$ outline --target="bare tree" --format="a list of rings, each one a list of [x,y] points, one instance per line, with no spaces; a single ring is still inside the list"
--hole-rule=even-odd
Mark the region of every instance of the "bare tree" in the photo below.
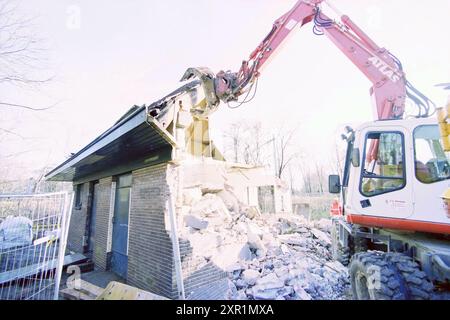
[[[226,154],[230,151],[231,151],[234,163],[235,162],[239,162],[241,149],[241,143],[242,123],[240,122],[236,122],[238,123],[233,123],[229,128],[224,134],[225,144],[225,148],[224,153]]]
[[[48,82],[53,78],[46,75],[45,64],[45,50],[43,46],[44,41],[35,34],[34,18],[26,17],[19,14],[19,8],[17,2],[13,0],[0,0],[0,88],[11,86],[18,86],[22,88],[37,88],[43,84]],[[5,101],[0,98],[0,107],[7,108],[16,108],[37,111],[45,110],[52,107],[37,107],[24,104],[19,101]]]
[[[334,146],[334,152],[331,154],[330,159],[329,166],[333,173],[338,175],[342,177],[343,175],[344,165],[345,161],[346,149],[344,145],[335,141]]]
[[[324,188],[323,185],[324,181],[324,177],[323,166],[317,161],[315,161],[315,171],[317,183],[317,192],[321,194],[325,193],[324,192]]]
[[[292,142],[294,135],[296,132],[296,128],[288,129],[289,130],[283,129],[279,130],[277,137],[275,139],[275,152],[277,160],[275,166],[276,164],[276,174],[278,178],[281,178],[291,162],[298,157],[298,152],[295,152],[293,146]]]
[[[246,164],[257,165],[261,165],[266,161],[267,152],[264,152],[268,144],[271,140],[269,141],[266,136],[267,135],[260,122],[239,121],[230,125],[230,127],[225,131],[224,136],[225,155],[229,154],[229,158],[236,162],[242,162]]]
[[[277,131],[275,136],[270,135],[271,130],[263,127],[260,122],[252,123],[244,121],[239,121],[231,125],[224,135],[225,141],[225,154],[231,154],[231,158],[236,162],[241,162],[253,165],[264,165],[273,164],[274,170],[277,177],[281,178],[298,155],[294,146],[293,141],[296,131],[296,129],[281,127]]]

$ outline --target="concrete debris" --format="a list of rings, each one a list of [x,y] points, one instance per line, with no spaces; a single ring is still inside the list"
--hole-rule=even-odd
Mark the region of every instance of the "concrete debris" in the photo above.
[[[186,226],[191,227],[198,230],[206,229],[208,226],[208,221],[200,219],[200,218],[193,215],[188,215],[184,216],[184,221]]]
[[[289,234],[279,235],[278,238],[281,242],[285,244],[292,245],[305,246],[307,241],[307,239],[301,235],[297,233],[295,234]]]
[[[245,209],[245,214],[248,218],[252,219],[257,217],[261,217],[261,213],[258,207],[254,206],[250,206]]]
[[[332,220],[323,218],[314,223],[314,225],[315,227],[326,232],[331,232],[332,226]]]
[[[327,219],[309,222],[302,216],[290,214],[261,214],[257,209],[243,204],[234,195],[232,187],[216,178],[215,184],[220,189],[211,194],[211,188],[192,183],[183,193],[183,209],[179,211],[183,227],[180,231],[180,237],[189,241],[192,251],[192,258],[207,263],[211,262],[227,272],[232,289],[228,290],[229,299],[247,300],[271,299],[276,300],[344,299],[349,287],[347,268],[337,262],[332,262],[331,247],[331,221]]]
[[[322,245],[331,245],[331,240],[329,236],[322,231],[319,230],[315,228],[312,228],[311,231],[314,237],[318,239],[318,241],[322,243]]]
[[[230,191],[231,187],[225,185],[225,189],[218,192],[217,196],[221,198],[224,203],[229,211],[235,212],[239,212],[240,204],[238,198]]]
[[[194,188],[188,188],[184,189],[183,194],[183,202],[188,206],[189,206],[200,201],[202,197],[202,193],[201,189],[197,187],[192,187]]]
[[[230,212],[225,205],[221,198],[216,195],[211,193],[208,193],[203,196],[194,204],[191,209],[191,213],[205,217],[218,217],[227,220],[231,218]]]
[[[259,278],[261,275],[259,272],[253,269],[246,269],[242,274],[242,276],[240,280],[243,280],[245,284],[252,286],[256,284],[256,282]]]

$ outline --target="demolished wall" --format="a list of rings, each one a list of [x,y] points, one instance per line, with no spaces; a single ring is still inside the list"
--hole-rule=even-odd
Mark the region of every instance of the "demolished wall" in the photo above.
[[[230,182],[226,164],[190,161],[180,164],[180,174],[182,185],[177,210],[180,242],[188,244],[191,249],[188,256],[184,256],[184,263],[190,267],[195,266],[200,270],[209,267],[226,272],[223,277],[228,276],[228,290],[223,299],[338,299],[343,297],[345,289],[348,285],[346,268],[336,262],[331,262],[331,244],[329,232],[329,220],[324,220],[316,225],[291,214],[261,214],[257,208],[247,205],[237,196]],[[195,286],[187,287],[186,296],[208,299],[208,296],[199,294]],[[184,268],[184,276],[190,278],[189,272]],[[201,290],[208,293],[208,285]]]

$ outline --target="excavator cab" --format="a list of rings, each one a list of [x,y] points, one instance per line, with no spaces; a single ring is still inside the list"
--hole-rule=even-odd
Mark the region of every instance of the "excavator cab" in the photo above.
[[[402,136],[400,132],[371,132],[367,134],[365,151],[366,149],[365,161],[362,176],[362,183],[361,185],[362,193],[371,196],[387,192],[401,188],[404,184],[404,153]],[[374,150],[377,153],[373,154]]]
[[[362,224],[374,227],[381,227],[387,224],[401,230],[432,232],[438,224],[449,229],[449,222],[440,197],[449,184],[450,180],[450,162],[442,147],[439,130],[436,120],[432,118],[415,118],[403,120],[374,121],[362,125],[353,132],[347,139],[348,144],[342,183],[336,181],[335,175],[330,177],[334,185],[339,184],[341,196],[342,210],[348,222],[358,221]],[[426,194],[428,197],[417,197],[417,194]]]

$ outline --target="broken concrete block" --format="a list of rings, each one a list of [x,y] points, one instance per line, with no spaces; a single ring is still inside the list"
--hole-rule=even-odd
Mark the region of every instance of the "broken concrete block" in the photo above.
[[[248,285],[252,286],[256,284],[256,280],[258,280],[261,275],[258,271],[252,269],[248,269],[243,271],[241,277]]]
[[[232,264],[225,269],[225,271],[232,273],[236,271],[240,271],[244,269],[240,263],[235,263],[233,264]]]
[[[226,172],[225,168],[223,164],[217,163],[213,163],[206,161],[191,161],[184,163],[183,178],[184,186],[189,187],[199,187],[207,192],[212,190],[219,191],[224,189],[224,185]]]
[[[248,254],[246,248],[245,249],[246,244],[237,242],[238,243],[225,244],[218,247],[213,256],[212,261],[220,268],[225,270],[232,265],[241,260],[246,260],[240,257],[248,258]]]
[[[342,274],[346,276],[348,276],[348,268],[343,265],[338,261],[330,261],[325,264],[328,268],[332,270]]]
[[[184,221],[186,226],[191,227],[198,230],[206,229],[208,226],[208,221],[200,219],[200,218],[193,215],[188,215],[184,216]]]
[[[282,251],[283,254],[288,254],[290,253],[290,249],[284,244],[283,243],[280,247]]]
[[[263,231],[257,224],[249,222],[248,224],[247,222],[247,228],[248,232],[250,232],[262,238],[262,237],[264,233]]]
[[[183,189],[183,204],[189,206],[190,206],[200,201],[202,197],[202,192],[200,188],[196,187],[192,188],[189,188]]]
[[[284,300],[285,298],[290,296],[295,293],[292,287],[290,286],[285,286],[284,288],[278,291],[279,297],[280,297]]]
[[[267,251],[267,250],[261,239],[261,237],[263,234],[262,230],[256,225],[248,222],[247,227],[247,237],[248,243],[250,247],[251,248],[257,251],[257,255],[261,257],[265,255]]]
[[[188,236],[188,239],[193,250],[193,255],[201,257],[210,258],[217,252],[218,244],[220,236],[218,234],[211,232],[201,233],[197,232]]]
[[[221,198],[218,197],[214,194],[208,193],[203,196],[200,201],[194,204],[191,209],[191,213],[204,217],[220,217],[227,221],[231,221],[231,215],[223,202]]]
[[[308,229],[304,227],[299,227],[301,228],[296,228],[295,231],[297,233],[309,233],[309,230]]]
[[[290,276],[289,270],[286,266],[282,266],[282,267],[275,268],[274,271],[278,278],[285,283],[289,280],[291,279],[291,274]]]
[[[256,250],[258,256],[264,256],[267,251],[267,250],[262,241],[259,237],[253,233],[249,232],[247,235],[248,239],[248,244],[250,248]]]
[[[238,279],[235,281],[235,285],[238,290],[247,288],[248,287],[248,283],[244,280],[242,279]]]
[[[330,236],[325,233],[324,232],[319,230],[315,228],[313,228],[312,227],[311,232],[315,238],[316,238],[324,245],[331,245],[331,241]]]
[[[261,278],[257,279],[256,284],[257,287],[258,285],[258,289],[266,290],[275,289],[279,289],[284,287],[284,282],[279,279],[275,273],[269,273],[269,274]]]
[[[235,296],[233,300],[247,300],[247,296],[245,292],[245,290],[238,290],[236,295]]]
[[[257,271],[252,269],[248,269],[244,271],[243,272],[241,276],[243,280],[249,285],[251,286],[256,284],[257,279],[259,279],[260,275],[261,274]]]
[[[217,193],[217,196],[220,197],[226,206],[228,210],[232,211],[234,213],[239,213],[240,211],[240,206],[238,198],[230,191],[228,189],[231,187],[226,187],[226,189],[222,190]]]
[[[295,292],[296,298],[298,298],[300,300],[312,300],[312,298],[300,285],[296,284],[295,284],[293,288]]]
[[[262,290],[256,286],[252,288],[252,293],[253,299],[258,300],[274,300],[278,297],[278,293],[279,289],[272,289]]]
[[[279,239],[281,243],[292,245],[301,246],[306,246],[307,244],[306,239],[298,234],[286,234],[284,235],[279,235],[278,238]]]
[[[253,260],[252,259],[252,253],[248,244],[245,244],[242,248],[239,253],[239,259],[245,261]]]
[[[258,207],[256,206],[249,206],[245,208],[244,212],[246,216],[250,219],[253,219],[257,217],[261,217],[261,213]]]

